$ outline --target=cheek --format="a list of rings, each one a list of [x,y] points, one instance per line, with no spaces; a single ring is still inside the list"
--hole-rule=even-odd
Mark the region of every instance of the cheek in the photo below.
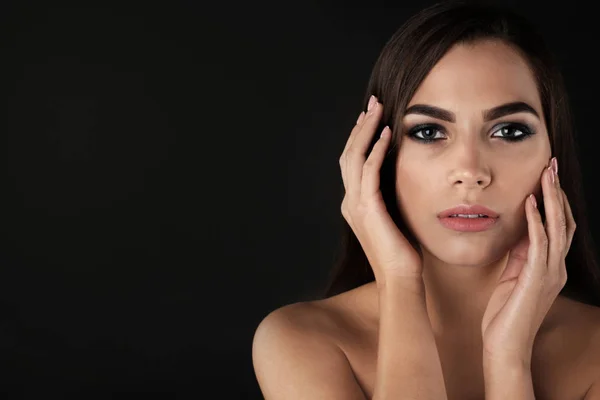
[[[396,176],[396,193],[398,194],[398,198],[404,202],[410,202],[421,193],[419,181],[423,173],[423,170],[419,173],[413,169],[404,166],[397,169]]]
[[[494,196],[497,202],[496,206],[505,213],[504,219],[506,228],[510,231],[516,231],[522,233],[527,230],[527,222],[525,209],[527,197],[532,193],[535,195],[538,202],[538,209],[543,210],[543,201],[541,195],[541,183],[540,181],[541,169],[538,164],[534,166],[522,163],[518,169],[511,169],[506,171],[501,175],[497,177],[497,187],[491,191],[498,194]]]
[[[505,172],[501,178],[504,188],[503,192],[509,194],[511,197],[516,195],[522,197],[521,201],[524,201],[527,196],[532,193],[536,195],[536,199],[539,200],[542,193],[542,186],[541,179],[544,166],[537,162],[535,163],[524,163]]]
[[[405,165],[397,169],[396,176],[396,193],[398,202],[398,206],[405,220],[415,220],[425,213],[429,212],[434,213],[439,204],[435,204],[435,187],[440,188],[439,184],[434,183],[436,178],[427,169],[423,169],[422,162],[413,166],[409,165]]]

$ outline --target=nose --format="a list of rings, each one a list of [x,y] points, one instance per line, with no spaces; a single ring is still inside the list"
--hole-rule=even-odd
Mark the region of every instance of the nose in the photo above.
[[[488,186],[491,180],[490,169],[486,162],[486,157],[476,140],[469,140],[468,143],[456,144],[456,148],[451,158],[448,179],[450,185],[466,188],[477,188],[481,189]]]

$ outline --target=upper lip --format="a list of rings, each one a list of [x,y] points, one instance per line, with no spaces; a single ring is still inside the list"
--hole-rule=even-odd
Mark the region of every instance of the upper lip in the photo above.
[[[463,204],[453,207],[441,212],[438,216],[440,218],[445,218],[451,215],[456,214],[482,214],[492,218],[497,218],[498,214],[492,210],[484,206],[475,204],[476,205],[472,205]]]

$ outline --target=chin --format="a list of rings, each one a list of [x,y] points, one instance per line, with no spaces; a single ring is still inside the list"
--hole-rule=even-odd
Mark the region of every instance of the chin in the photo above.
[[[470,267],[482,267],[498,261],[507,254],[508,249],[501,248],[496,245],[486,246],[479,243],[461,243],[463,244],[445,242],[442,246],[436,246],[425,251],[431,256],[438,259],[444,263],[454,265],[458,265]]]

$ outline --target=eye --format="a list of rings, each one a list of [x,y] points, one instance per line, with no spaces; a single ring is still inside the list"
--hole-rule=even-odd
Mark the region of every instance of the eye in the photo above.
[[[430,142],[437,141],[436,133],[441,133],[443,129],[439,125],[431,124],[424,125],[419,125],[413,128],[408,132],[408,136],[418,141],[423,142]]]
[[[507,123],[500,126],[500,128],[495,130],[493,137],[496,137],[508,142],[517,142],[525,139],[532,135],[536,132],[527,125],[519,123]],[[435,142],[441,140],[438,134],[443,134],[444,129],[440,125],[434,124],[423,124],[410,129],[407,135],[412,139],[418,142],[425,143]],[[500,136],[495,134],[500,133]]]
[[[509,123],[497,129],[494,133],[500,132],[503,136],[496,136],[504,139],[508,141],[514,142],[523,140],[530,136],[534,133],[532,129],[525,125],[516,123]]]

